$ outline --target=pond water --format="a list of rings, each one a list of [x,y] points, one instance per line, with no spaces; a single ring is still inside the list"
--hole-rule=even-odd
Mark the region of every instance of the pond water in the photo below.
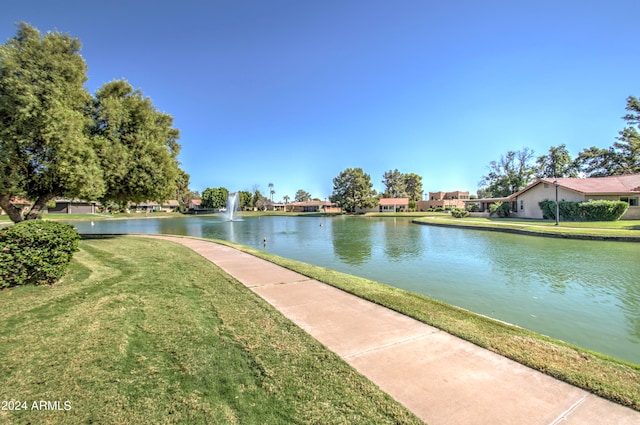
[[[634,243],[556,239],[471,230],[434,227],[414,224],[408,218],[320,217],[287,217],[283,216],[249,217],[229,223],[216,216],[187,217],[134,220],[115,220],[73,223],[81,233],[159,233],[223,239],[263,249],[282,256],[360,276],[418,293],[602,353],[640,364],[640,244]]]

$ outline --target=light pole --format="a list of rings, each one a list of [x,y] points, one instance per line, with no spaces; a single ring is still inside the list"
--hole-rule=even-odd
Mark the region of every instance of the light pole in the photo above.
[[[556,208],[555,221],[556,219],[555,225],[558,226],[559,224],[559,212],[558,193],[558,181],[556,180],[555,179],[553,183],[555,187],[555,198]]]

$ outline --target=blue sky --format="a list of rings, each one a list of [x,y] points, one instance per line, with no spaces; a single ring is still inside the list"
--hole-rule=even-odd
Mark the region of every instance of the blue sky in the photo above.
[[[468,190],[475,193],[489,163],[507,151],[530,147],[540,156],[551,146],[565,143],[573,156],[588,146],[609,147],[621,129],[627,96],[640,96],[640,59],[636,21],[640,13],[638,0],[525,1],[339,0],[237,0],[219,1],[113,0],[108,2],[24,0],[5,3],[0,14],[0,43],[15,35],[15,22],[26,21],[44,32],[55,30],[80,38],[89,69],[87,87],[92,93],[105,82],[123,77],[152,100],[159,109],[172,115],[181,133],[181,167],[190,174],[192,190],[223,186],[233,190],[251,190],[256,184],[265,195],[273,182],[276,201],[301,189],[323,199],[331,195],[333,178],[346,168],[359,167],[369,174],[376,190],[383,190],[382,174],[391,169],[422,175],[425,191]]]

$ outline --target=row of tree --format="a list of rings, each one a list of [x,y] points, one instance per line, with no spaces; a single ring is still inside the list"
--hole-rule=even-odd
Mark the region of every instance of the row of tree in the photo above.
[[[390,198],[409,198],[411,202],[416,202],[422,199],[423,190],[422,181],[422,177],[414,173],[403,174],[396,169],[388,171],[384,173],[382,182],[385,186],[385,190],[381,193],[377,193],[373,188],[370,175],[366,173],[360,168],[348,168],[333,179],[333,192],[330,199],[346,211],[353,212],[358,208],[370,208],[375,207],[381,197]]]
[[[386,188],[381,194],[375,191],[369,174],[364,173],[361,168],[348,168],[340,173],[333,181],[333,191],[330,200],[340,206],[346,211],[354,212],[356,207],[363,208],[375,207],[381,197],[392,198],[408,197],[412,203],[421,200],[423,191],[422,177],[414,173],[403,174],[396,169],[384,173],[382,182]],[[245,191],[238,192],[240,200],[239,204],[242,209],[264,209],[269,202],[273,203],[274,185],[269,183],[271,200],[263,196],[256,185],[252,193]],[[218,188],[206,188],[202,195],[202,206],[206,208],[218,209],[225,208],[229,192],[225,187]],[[304,202],[312,200],[311,194],[301,189],[295,193],[294,202]],[[283,198],[285,204],[289,202],[291,198],[287,194]]]
[[[626,125],[610,148],[600,148],[593,146],[582,151],[576,157],[572,158],[565,145],[552,146],[545,155],[536,157],[533,150],[526,147],[519,151],[509,151],[498,160],[490,162],[488,167],[489,171],[478,184],[482,188],[478,192],[478,196],[482,198],[497,197],[505,197],[522,189],[538,178],[587,177],[601,177],[628,174],[640,173],[640,101],[634,96],[627,98],[626,115],[622,117]]]
[[[95,199],[105,204],[165,200],[187,191],[189,176],[180,169],[177,157],[180,149],[178,130],[174,128],[172,116],[158,111],[150,100],[124,80],[112,81],[105,84],[92,96],[85,88],[87,66],[80,52],[80,41],[65,34],[54,32],[43,35],[36,29],[22,22],[18,27],[16,36],[0,47],[0,206],[14,222],[36,218],[43,207],[55,197]],[[16,197],[25,197],[35,201],[25,218],[12,201]]]
[[[262,194],[257,185],[255,185],[252,192],[248,191],[238,191],[238,207],[243,210],[262,209],[273,203],[273,196],[275,193],[273,184],[269,182],[269,189],[270,199]],[[205,208],[212,209],[221,209],[226,207],[230,191],[224,187],[217,188],[206,188],[200,197],[196,192],[195,196],[199,197],[202,201],[201,205]],[[312,200],[311,194],[301,189],[296,192],[293,202],[304,202]],[[289,203],[291,199],[287,194],[282,198],[285,204]]]

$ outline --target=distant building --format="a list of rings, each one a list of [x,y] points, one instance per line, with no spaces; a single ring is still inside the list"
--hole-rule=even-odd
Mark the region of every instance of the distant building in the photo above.
[[[96,214],[96,209],[99,203],[95,201],[88,201],[77,199],[55,199],[55,207],[48,207],[46,211],[50,214]]]
[[[409,207],[409,198],[381,198],[378,205],[379,212],[407,212]]]
[[[305,212],[328,213],[341,213],[342,209],[336,206],[328,201],[306,201],[304,202],[293,202],[286,205],[287,211],[292,212]]]
[[[130,204],[129,208],[136,212],[175,212],[179,210],[179,202],[176,200],[168,200],[159,203],[151,201],[142,202],[137,204]]]
[[[199,210],[203,209],[202,204],[202,200],[200,199],[191,199],[187,204],[187,209],[193,211]]]
[[[376,206],[371,208],[364,208],[356,207],[355,212],[360,214],[364,213],[387,212],[407,212],[409,207],[409,198],[381,198]]]
[[[17,208],[21,210],[21,214],[25,214],[31,208],[33,204],[31,201],[22,198],[16,197],[14,197],[10,199],[11,204],[13,205]],[[0,207],[0,215],[2,215],[6,214],[4,210]]]
[[[440,207],[441,209],[454,208],[465,208],[465,201],[470,200],[470,195],[468,191],[461,191],[445,192],[442,191],[438,192],[429,192],[429,196],[428,200],[422,200],[417,203],[417,211],[427,211],[430,209],[434,210]]]

